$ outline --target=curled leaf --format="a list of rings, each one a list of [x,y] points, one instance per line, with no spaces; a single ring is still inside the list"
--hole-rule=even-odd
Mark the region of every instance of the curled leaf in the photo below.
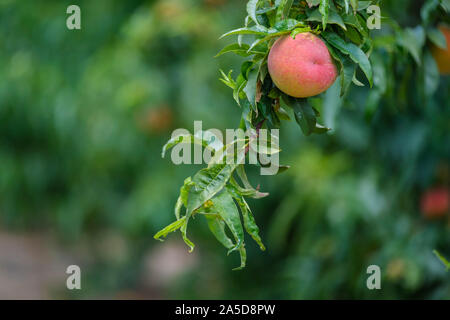
[[[164,228],[158,232],[154,235],[154,239],[162,241],[164,241],[160,238],[164,237],[165,238],[168,234],[177,230],[182,227],[185,223],[185,217],[181,217],[183,218],[177,220]]]
[[[225,227],[226,227],[224,220],[219,216],[206,215],[207,223],[210,230],[216,238],[224,247],[228,249],[233,249],[234,245],[233,241],[229,238],[225,231]]]
[[[229,249],[228,253],[238,250],[242,253],[241,249],[244,245],[244,234],[241,222],[237,208],[235,203],[231,195],[227,192],[223,192],[219,194],[219,195],[212,199],[213,205],[212,210],[218,213],[230,230],[234,237],[236,242],[233,248]],[[245,266],[245,258],[243,262],[243,258],[241,254],[241,268]]]

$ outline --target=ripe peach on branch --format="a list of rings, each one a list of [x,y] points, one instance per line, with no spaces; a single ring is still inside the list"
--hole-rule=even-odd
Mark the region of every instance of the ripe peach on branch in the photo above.
[[[300,98],[304,98],[317,95],[328,89],[335,82],[337,75],[337,69],[323,40],[311,33],[301,33],[294,38],[287,36],[280,37],[274,44],[271,49],[268,58],[268,69],[274,83],[281,91],[293,97]]]

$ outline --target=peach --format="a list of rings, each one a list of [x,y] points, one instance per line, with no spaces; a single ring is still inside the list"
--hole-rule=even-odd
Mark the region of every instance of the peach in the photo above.
[[[450,73],[450,28],[447,27],[443,25],[442,24],[439,28],[441,32],[445,35],[447,45],[447,49],[442,49],[436,46],[433,46],[432,52],[433,56],[435,59],[439,70],[442,75],[449,75]]]
[[[299,33],[294,39],[289,35],[281,37],[276,40],[269,53],[268,60],[268,69],[274,83],[281,91],[293,97],[300,98],[315,96],[327,90],[335,81],[338,73],[336,67],[324,42],[318,37],[310,33]]]

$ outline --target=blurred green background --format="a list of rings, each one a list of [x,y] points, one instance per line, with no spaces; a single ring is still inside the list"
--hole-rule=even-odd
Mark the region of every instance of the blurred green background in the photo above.
[[[423,99],[420,83],[414,79],[427,65],[418,66],[407,52],[381,49],[373,54],[385,68],[378,69],[378,85],[385,83],[384,90],[353,87],[346,99],[338,99],[339,83],[315,101],[332,133],[324,136],[304,137],[295,122],[282,124],[280,141],[282,163],[292,167],[278,176],[259,176],[257,167],[250,169],[250,180],[271,196],[250,203],[268,250],[262,253],[249,238],[247,267],[242,271],[232,271],[240,257],[226,254],[226,250],[214,239],[200,218],[190,224],[189,237],[198,245],[190,255],[179,234],[171,234],[164,243],[153,240],[153,234],[174,220],[173,207],[184,178],[195,173],[201,166],[176,165],[160,157],[161,148],[176,127],[193,130],[193,120],[202,120],[204,128],[236,128],[241,114],[228,89],[218,80],[219,70],[237,69],[243,60],[231,55],[212,58],[229,40],[217,40],[222,33],[241,26],[245,15],[245,0],[166,0],[26,1],[0,0],[0,298],[35,298],[306,299],[398,299],[409,298],[450,299],[450,274],[432,252],[433,248],[450,258],[450,221],[448,212],[432,219],[421,210],[421,198],[431,188],[449,188],[450,128],[449,78],[442,75]],[[419,8],[424,1],[399,0],[381,4],[382,14],[396,20],[403,27],[414,27],[421,23]],[[78,264],[82,271],[82,290],[68,291],[65,286],[67,265]],[[80,5],[82,30],[66,29],[66,7],[71,4]],[[366,268],[373,263],[380,266],[382,273],[382,290],[368,290]],[[391,25],[385,23],[376,34],[389,40]]]

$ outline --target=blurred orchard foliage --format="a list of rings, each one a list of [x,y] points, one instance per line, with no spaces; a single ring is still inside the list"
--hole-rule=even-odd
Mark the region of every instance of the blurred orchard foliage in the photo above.
[[[248,265],[242,272],[231,272],[238,258],[224,257],[224,249],[207,230],[206,224],[193,224],[192,239],[200,243],[193,255],[163,252],[185,246],[174,236],[168,249],[152,239],[153,234],[173,220],[173,206],[184,178],[199,169],[192,166],[176,166],[160,158],[161,147],[175,128],[193,129],[193,120],[202,120],[206,128],[234,128],[241,115],[225,86],[218,81],[218,70],[239,66],[240,59],[231,55],[213,59],[226,41],[217,39],[223,32],[240,26],[245,15],[245,2],[236,0],[192,0],[126,1],[112,0],[78,1],[82,14],[82,30],[70,32],[65,26],[67,1],[24,1],[0,0],[0,78],[0,229],[19,232],[40,232],[52,235],[71,252],[80,243],[87,243],[90,259],[85,271],[84,289],[73,297],[120,296],[122,292],[140,292],[145,296],[165,298],[421,298],[450,299],[449,273],[433,253],[434,248],[448,258],[450,254],[449,212],[431,219],[421,211],[421,197],[430,188],[449,188],[449,76],[440,76],[430,53],[432,33],[439,22],[450,22],[437,1],[415,1],[411,0],[381,1],[382,28],[374,33],[374,48],[371,58],[374,70],[374,89],[353,86],[343,100],[339,98],[339,81],[315,102],[325,125],[333,129],[327,135],[304,137],[295,123],[284,123],[281,132],[281,162],[291,164],[290,170],[276,177],[259,177],[257,169],[249,172],[251,180],[259,183],[271,196],[250,203],[268,250],[261,254],[256,244],[248,242]],[[382,290],[369,291],[366,287],[366,268],[372,264],[380,265],[382,272]],[[151,284],[165,268],[167,281]],[[121,240],[119,245],[105,237],[106,232]],[[123,250],[119,257],[107,254],[108,250]],[[143,288],[142,278],[150,277],[150,285]],[[63,290],[54,294],[66,296],[67,292]],[[181,270],[169,275],[176,266]],[[169,266],[163,259],[171,257]]]

